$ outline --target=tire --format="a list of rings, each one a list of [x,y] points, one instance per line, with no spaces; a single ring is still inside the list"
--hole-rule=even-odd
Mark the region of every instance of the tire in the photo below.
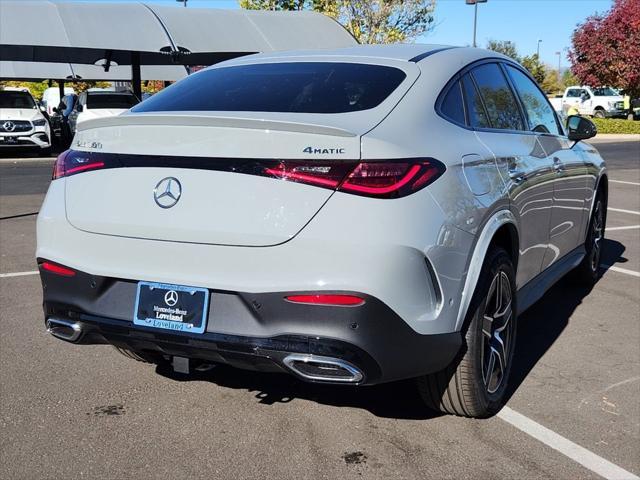
[[[606,118],[606,115],[604,110],[600,109],[596,109],[594,112],[593,117],[602,119]]]
[[[160,355],[155,355],[151,353],[135,351],[130,349],[114,346],[114,347],[119,353],[128,358],[140,362],[150,364],[159,364],[163,362],[163,357]]]
[[[424,402],[431,409],[454,415],[476,418],[484,418],[494,415],[503,406],[513,359],[515,345],[517,318],[515,272],[511,258],[503,248],[492,248],[487,255],[468,311],[463,346],[457,358],[444,370],[417,379],[419,392]]]
[[[606,224],[607,200],[601,189],[597,194],[595,200],[584,245],[586,253],[584,258],[581,263],[577,266],[573,273],[574,280],[582,284],[589,286],[595,284],[600,276],[600,264],[605,233]]]

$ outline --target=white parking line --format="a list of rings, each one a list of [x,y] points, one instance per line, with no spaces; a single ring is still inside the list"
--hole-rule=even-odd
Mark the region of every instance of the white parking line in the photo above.
[[[640,480],[640,478],[632,473],[616,465],[545,427],[506,406],[496,415],[500,418],[518,429],[550,447],[595,473],[609,480]]]
[[[626,184],[631,185],[640,186],[640,183],[636,182],[625,181],[615,180],[609,180],[609,182],[622,184]]]
[[[606,227],[606,231],[628,230],[635,229],[639,229],[640,227],[640,225],[631,225],[633,226],[628,226],[610,227]]]
[[[600,265],[600,266],[609,270],[616,272],[625,274],[636,277],[640,277],[640,272],[638,272],[614,266],[603,264]]]
[[[22,272],[4,273],[0,274],[0,278],[15,277],[33,275],[35,275],[39,273],[38,271],[24,271],[26,272]]]
[[[607,210],[610,211],[625,213],[631,214],[640,215],[640,212],[630,210],[607,207]]]

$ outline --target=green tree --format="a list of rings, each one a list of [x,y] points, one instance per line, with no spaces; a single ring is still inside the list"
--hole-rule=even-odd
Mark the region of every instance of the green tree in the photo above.
[[[35,82],[17,81],[14,80],[10,81],[0,81],[0,89],[7,87],[19,87],[28,88],[33,97],[37,100],[42,99],[43,93],[49,86],[48,81]],[[64,87],[70,87],[74,88],[75,92],[78,93],[85,91],[90,88],[107,88],[111,86],[111,82],[101,81],[85,81],[83,82],[66,82]],[[57,88],[57,83],[52,83],[51,86]]]
[[[517,50],[516,44],[513,42],[508,40],[504,41],[490,39],[487,44],[487,49],[503,54],[513,59],[518,62],[520,62],[520,56]]]
[[[11,81],[10,81],[0,81],[0,90],[6,87],[15,87],[28,88],[30,92],[35,99],[41,99],[44,92],[47,87],[48,89],[48,84],[46,81],[38,82]]]
[[[579,79],[576,77],[570,69],[566,69],[563,74],[560,85],[562,90],[563,90],[571,86],[579,85],[580,83]]]
[[[311,10],[325,14],[335,19],[345,27],[361,43],[391,43],[407,41],[411,41],[434,27],[434,18],[435,0],[238,0],[241,8],[256,10]]]
[[[547,93],[555,94],[560,93],[561,87],[558,80],[558,71],[553,69],[548,69],[545,73],[545,77],[541,85],[542,89]]]
[[[546,77],[546,70],[545,66],[541,63],[537,54],[532,55],[523,57],[520,61],[521,65],[527,69],[535,79],[538,84],[542,85]]]
[[[514,42],[506,40],[489,40],[487,43],[487,49],[506,55],[522,65],[534,78],[538,84],[543,85],[547,76],[547,69],[540,61],[538,54],[521,57]]]

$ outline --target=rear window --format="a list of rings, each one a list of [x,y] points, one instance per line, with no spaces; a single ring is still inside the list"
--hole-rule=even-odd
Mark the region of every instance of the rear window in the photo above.
[[[382,102],[396,89],[406,76],[403,71],[392,67],[365,64],[318,62],[256,64],[212,69],[192,75],[151,97],[135,108],[133,112],[176,111],[238,111],[316,113],[339,113],[359,111],[374,108]]]
[[[504,130],[523,130],[522,118],[515,98],[499,66],[494,63],[480,65],[472,70],[472,74],[475,80],[480,93],[492,128]]]
[[[98,94],[93,94],[89,93],[87,96],[87,108],[92,109],[129,109],[139,103],[137,99],[134,95],[122,94],[106,94],[102,93]]]
[[[31,109],[36,108],[35,103],[32,97],[29,93],[16,91],[0,91],[0,108],[15,109]]]
[[[441,108],[441,113],[451,120],[463,125],[465,124],[465,112],[463,104],[463,99],[460,82],[456,81],[451,87],[445,96],[442,103]]]

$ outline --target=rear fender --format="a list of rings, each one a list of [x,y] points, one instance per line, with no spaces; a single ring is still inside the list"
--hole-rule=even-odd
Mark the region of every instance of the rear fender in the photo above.
[[[480,233],[470,260],[464,285],[459,309],[455,327],[455,331],[460,331],[463,325],[473,294],[475,290],[488,249],[496,233],[502,225],[511,224],[517,229],[517,223],[514,215],[508,210],[500,210],[492,215],[485,223],[483,228]]]

